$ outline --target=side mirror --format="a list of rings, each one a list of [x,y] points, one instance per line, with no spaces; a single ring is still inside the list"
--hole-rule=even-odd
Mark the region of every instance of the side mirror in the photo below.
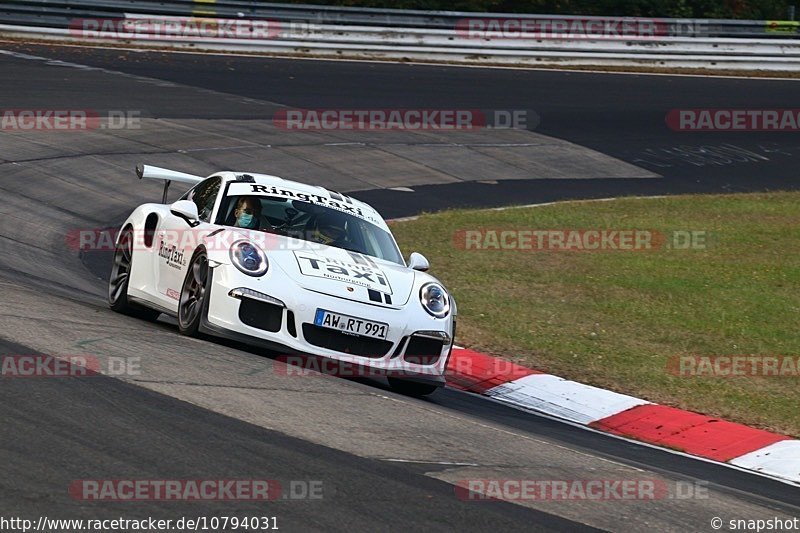
[[[420,253],[415,252],[410,255],[408,265],[411,269],[424,272],[428,270],[430,267],[429,261]]]
[[[187,200],[180,200],[170,205],[170,210],[172,214],[185,220],[191,227],[199,223],[199,215],[197,207],[194,202]]]

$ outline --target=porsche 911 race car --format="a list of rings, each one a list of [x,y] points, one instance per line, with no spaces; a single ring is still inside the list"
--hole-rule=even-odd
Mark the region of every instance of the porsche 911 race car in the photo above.
[[[269,175],[220,171],[206,178],[145,165],[136,168],[138,177],[165,180],[162,204],[141,204],[124,223],[117,238],[108,293],[112,310],[153,320],[162,312],[177,318],[180,333],[193,336],[204,333],[263,346],[283,354],[304,354],[384,372],[393,388],[412,395],[427,395],[444,385],[446,365],[453,346],[456,317],[456,303],[439,280],[426,273],[430,264],[421,254],[412,253],[407,265],[386,223],[371,206],[341,193]],[[174,203],[166,204],[170,182],[190,183],[193,187]]]

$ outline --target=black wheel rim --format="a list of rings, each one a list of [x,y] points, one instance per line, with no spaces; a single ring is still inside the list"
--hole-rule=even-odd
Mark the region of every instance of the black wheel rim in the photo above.
[[[181,294],[179,306],[179,316],[180,322],[183,327],[187,327],[195,322],[201,312],[206,290],[206,285],[208,274],[208,265],[206,256],[204,254],[198,256],[193,262],[184,284]]]
[[[121,237],[115,252],[109,286],[109,299],[112,303],[116,303],[125,292],[128,284],[132,260],[132,241],[130,232],[126,231]]]

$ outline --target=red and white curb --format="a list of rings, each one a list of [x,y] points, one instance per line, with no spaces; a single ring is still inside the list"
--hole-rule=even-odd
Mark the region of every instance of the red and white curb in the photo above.
[[[611,434],[750,470],[785,481],[800,483],[800,441],[787,436],[773,433],[687,411],[655,404],[630,396],[571,381],[521,366],[499,358],[461,348],[454,348],[448,367],[448,386],[484,395],[504,403],[542,413]]]

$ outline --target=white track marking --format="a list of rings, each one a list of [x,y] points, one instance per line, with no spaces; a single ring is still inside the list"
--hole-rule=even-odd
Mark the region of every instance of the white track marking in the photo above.
[[[800,484],[800,440],[783,440],[731,460],[731,464],[772,476],[776,476]]]
[[[651,403],[645,400],[568,380],[548,374],[532,374],[487,390],[485,394],[503,402],[517,405],[583,424],[587,424],[625,411],[634,407]]]

